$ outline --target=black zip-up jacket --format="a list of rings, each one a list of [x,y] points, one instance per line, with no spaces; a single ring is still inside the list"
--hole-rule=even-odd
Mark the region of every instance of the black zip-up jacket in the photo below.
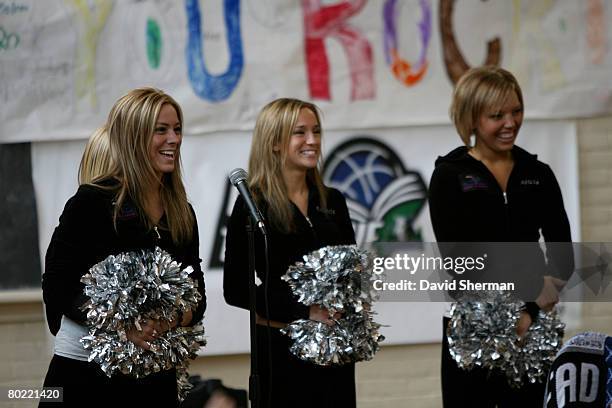
[[[91,185],[81,185],[75,195],[67,201],[59,223],[54,232],[46,254],[45,269],[42,279],[43,296],[46,307],[47,322],[51,332],[54,336],[60,328],[62,315],[84,325],[86,320],[86,314],[79,308],[89,299],[83,292],[84,286],[79,279],[88,272],[89,268],[112,254],[143,249],[153,249],[156,245],[170,253],[174,260],[181,263],[183,268],[191,265],[194,270],[190,276],[197,281],[202,300],[193,314],[192,325],[203,318],[206,304],[203,275],[200,267],[198,230],[196,222],[191,241],[184,245],[174,245],[169,231],[163,227],[166,223],[164,214],[156,230],[149,230],[142,221],[134,205],[130,200],[126,200],[117,218],[117,230],[113,227],[114,192]]]
[[[460,147],[437,159],[430,184],[429,197],[430,216],[437,242],[538,242],[541,234],[546,242],[571,242],[570,226],[563,204],[562,195],[557,181],[549,166],[537,160],[536,156],[515,145],[512,150],[514,163],[505,194],[492,174],[484,164],[469,155],[467,147]],[[573,269],[573,254],[569,245],[551,245],[548,265],[541,253],[540,275],[551,275],[567,280]],[[535,291],[541,287],[541,278],[533,282]]]
[[[344,196],[337,190],[328,188],[327,208],[321,209],[317,189],[310,187],[307,218],[293,204],[293,220],[296,226],[296,232],[284,233],[271,225],[267,225],[267,233],[269,241],[269,268],[270,278],[265,276],[264,248],[263,237],[258,229],[255,236],[256,271],[262,282],[268,281],[269,317],[266,312],[264,300],[264,285],[258,285],[256,294],[257,314],[272,320],[288,323],[298,319],[307,319],[309,315],[309,307],[299,303],[286,282],[279,278],[286,273],[289,266],[302,259],[303,255],[325,246],[355,244],[355,237]],[[248,265],[248,236],[245,228],[248,221],[249,213],[244,200],[239,196],[236,201],[228,225],[226,243],[223,284],[225,300],[228,304],[249,310]],[[264,214],[266,208],[259,208]]]

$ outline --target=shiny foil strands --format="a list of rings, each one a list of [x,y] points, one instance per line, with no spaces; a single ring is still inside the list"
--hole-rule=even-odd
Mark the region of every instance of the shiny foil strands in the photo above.
[[[293,354],[302,359],[320,365],[338,365],[371,359],[379,348],[379,342],[385,339],[379,332],[380,325],[374,322],[369,308],[375,299],[371,281],[373,277],[370,258],[367,252],[354,245],[324,247],[303,256],[303,260],[289,267],[287,273],[280,278],[287,282],[299,301],[307,306],[319,305],[332,315],[339,311],[342,315],[331,326],[321,322],[302,319],[291,323],[283,332],[293,340],[290,350]]]
[[[133,329],[141,330],[140,323],[148,319],[172,321],[176,319],[179,310],[184,312],[196,307],[201,298],[197,285],[188,275],[194,270],[190,267],[182,268],[168,253],[157,247],[152,251],[137,251],[112,255],[92,267],[89,272],[80,279],[85,285],[84,292],[90,298],[81,309],[87,312],[87,324],[89,328],[89,335],[82,337],[81,342],[90,353],[89,361],[95,361],[108,376],[118,372],[140,378],[159,371],[176,368],[179,397],[183,398],[190,385],[186,379],[189,360],[195,358],[200,347],[206,345],[203,326],[183,327],[178,326],[165,332],[150,343],[151,351],[139,347],[127,339],[127,332]]]
[[[371,304],[374,299],[374,293],[370,284],[372,273],[371,263],[367,251],[361,250],[355,245],[326,246],[303,256],[303,262],[297,262],[288,268],[287,273],[280,278],[286,281],[300,302],[306,305],[319,305],[332,313],[341,312],[347,307],[357,312],[361,311],[365,304]]]
[[[516,334],[516,327],[524,304],[513,299],[510,294],[503,292],[488,292],[486,298],[481,297],[476,299],[467,296],[451,306],[451,319],[446,333],[449,345],[449,352],[459,367],[469,370],[477,366],[503,373],[512,387],[519,387],[527,382],[533,383],[545,381],[549,369],[561,345],[565,326],[559,319],[556,311],[546,312],[540,311],[538,318],[530,327],[523,340]]]
[[[289,336],[293,341],[290,347],[291,353],[303,360],[311,362],[315,364],[324,366],[331,365],[339,365],[351,362],[351,356],[353,351],[347,332],[339,325],[328,325],[321,322],[305,319],[300,319],[289,324],[286,328],[281,330],[285,334]]]
[[[371,312],[365,311],[353,313],[335,320],[333,325],[328,325],[324,323],[306,319],[296,320],[281,331],[292,339],[290,349],[291,353],[303,360],[322,366],[339,365],[354,362],[371,360],[379,348],[379,342],[384,340],[384,336],[379,331],[380,325],[372,321]]]

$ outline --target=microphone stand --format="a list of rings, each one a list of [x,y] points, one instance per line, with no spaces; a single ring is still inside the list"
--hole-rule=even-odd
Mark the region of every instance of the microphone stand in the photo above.
[[[259,408],[260,396],[260,387],[259,374],[257,368],[257,344],[256,321],[256,295],[255,272],[255,248],[254,233],[255,227],[252,217],[249,216],[246,228],[248,237],[249,255],[248,269],[249,279],[249,298],[250,320],[250,337],[251,359],[251,371],[249,379],[249,397],[252,408]]]

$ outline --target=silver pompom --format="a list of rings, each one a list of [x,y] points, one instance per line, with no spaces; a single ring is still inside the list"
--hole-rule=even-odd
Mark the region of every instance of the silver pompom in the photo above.
[[[287,282],[299,301],[306,305],[319,305],[332,313],[341,312],[347,308],[352,309],[357,312],[363,310],[365,304],[371,304],[374,299],[374,294],[369,283],[372,276],[371,262],[367,251],[361,250],[355,245],[326,246],[303,256],[303,262],[297,262],[289,268],[287,272],[281,279]]]
[[[140,378],[164,370],[176,368],[179,397],[182,401],[190,385],[185,379],[189,360],[195,358],[200,347],[206,345],[203,326],[183,327],[178,326],[165,332],[150,343],[151,351],[139,347],[127,339],[127,332],[134,329],[141,330],[140,322],[150,319],[171,321],[177,319],[179,311],[195,309],[201,297],[196,284],[188,275],[194,270],[190,267],[183,269],[168,253],[157,247],[152,251],[137,251],[111,255],[91,268],[89,272],[80,279],[85,285],[85,294],[90,298],[82,308],[87,314],[88,335],[81,339],[84,348],[90,352],[89,361],[95,361],[109,377],[116,372]]]
[[[466,297],[451,306],[451,318],[447,331],[450,354],[459,367],[469,370],[477,366],[503,373],[512,387],[519,387],[527,381],[531,383],[540,383],[546,380],[546,376],[554,358],[561,346],[565,325],[559,320],[556,311],[546,312],[540,311],[538,318],[530,327],[523,340],[517,335],[516,328],[523,306],[523,302],[518,302],[505,292],[488,292],[486,298],[471,299]]]
[[[301,319],[293,322],[281,331],[292,339],[290,350],[293,354],[301,359],[321,366],[338,365],[354,362],[371,360],[379,348],[379,344],[384,338],[379,331],[381,326],[373,321],[369,311],[363,311],[350,314],[334,321],[334,325],[328,325],[324,323],[306,319]]]
[[[337,312],[343,313],[339,319],[335,319],[333,325],[304,319],[293,322],[282,331],[293,340],[290,351],[301,359],[320,365],[338,365],[372,359],[384,337],[379,331],[381,326],[373,321],[370,306],[376,298],[371,283],[373,276],[370,257],[367,251],[361,250],[355,245],[343,245],[323,247],[304,256],[303,261],[289,267],[287,273],[280,278],[287,282],[299,301],[307,306],[318,305],[327,310],[333,315]]]
[[[338,325],[328,325],[324,323],[306,319],[300,319],[289,324],[282,332],[290,337],[293,341],[290,347],[291,353],[303,360],[311,362],[318,365],[340,365],[351,361],[349,357],[353,350],[351,346],[350,341],[343,328]]]

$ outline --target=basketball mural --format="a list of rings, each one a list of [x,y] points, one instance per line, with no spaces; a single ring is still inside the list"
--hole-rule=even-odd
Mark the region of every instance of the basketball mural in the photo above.
[[[358,244],[362,246],[368,242],[422,241],[421,233],[412,226],[426,202],[426,186],[420,173],[406,169],[399,156],[389,147],[380,141],[369,137],[357,137],[341,144],[328,154],[324,165],[323,176],[325,184],[341,191],[346,197]]]

